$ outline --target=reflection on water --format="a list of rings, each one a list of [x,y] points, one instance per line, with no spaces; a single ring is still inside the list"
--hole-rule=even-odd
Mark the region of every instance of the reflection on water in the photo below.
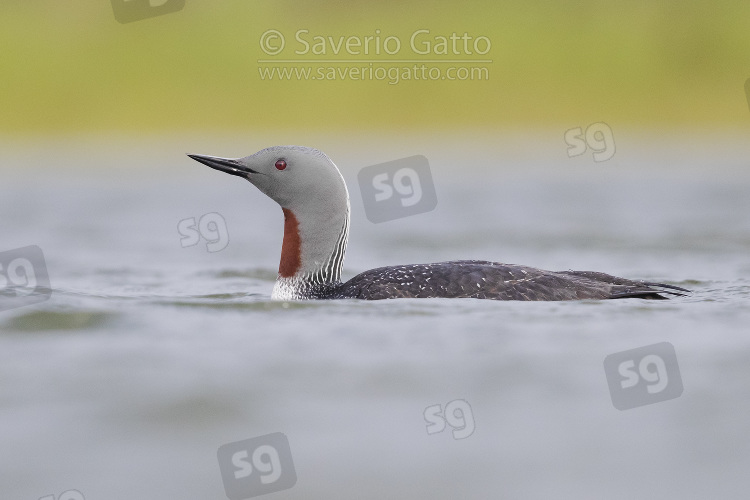
[[[34,244],[43,249],[53,291],[49,301],[0,313],[0,434],[7,451],[0,461],[1,497],[33,499],[76,489],[87,498],[225,498],[216,450],[221,446],[279,432],[287,436],[297,479],[295,486],[273,494],[275,498],[742,498],[750,483],[745,472],[750,464],[749,310],[750,288],[750,178],[709,176],[575,172],[547,177],[528,171],[468,173],[433,165],[438,205],[432,212],[375,225],[366,219],[356,186],[356,169],[342,167],[352,195],[353,221],[344,278],[374,266],[478,257],[554,269],[588,269],[669,283],[695,290],[692,296],[657,302],[638,300],[547,303],[425,300],[282,303],[269,301],[281,242],[281,211],[248,184],[196,168],[179,178],[123,176],[116,182],[88,171],[34,178],[18,175],[0,185],[2,251]],[[603,364],[608,355],[662,342],[673,344],[685,391],[674,399],[623,411],[613,408]],[[180,220],[220,213],[230,239],[225,249],[210,253],[204,244],[181,246]],[[431,433],[436,421],[459,422],[461,415],[439,413],[458,400],[471,409],[472,434],[455,440],[451,428]]]

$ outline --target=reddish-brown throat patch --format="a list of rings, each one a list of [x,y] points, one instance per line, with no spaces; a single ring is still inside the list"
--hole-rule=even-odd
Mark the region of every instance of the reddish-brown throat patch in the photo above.
[[[296,217],[292,211],[286,208],[282,208],[284,215],[284,232],[279,270],[279,275],[286,278],[291,277],[301,268],[301,240],[299,230],[299,223]]]

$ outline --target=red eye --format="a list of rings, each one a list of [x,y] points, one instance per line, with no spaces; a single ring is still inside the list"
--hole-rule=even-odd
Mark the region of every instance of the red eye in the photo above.
[[[283,170],[287,167],[287,163],[283,160],[282,161],[281,159],[276,161],[275,166],[278,170]]]

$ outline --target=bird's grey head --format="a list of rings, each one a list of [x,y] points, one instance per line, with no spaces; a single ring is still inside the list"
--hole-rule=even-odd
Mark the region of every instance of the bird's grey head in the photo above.
[[[275,146],[260,151],[244,158],[232,159],[201,155],[187,155],[198,161],[217,170],[247,179],[265,194],[285,208],[300,212],[324,209],[348,200],[348,193],[343,179],[338,169],[328,156],[316,149],[302,146]]]
[[[291,298],[299,292],[298,282],[315,283],[324,287],[338,283],[348,238],[349,216],[349,196],[343,177],[334,163],[322,152],[313,148],[298,146],[274,146],[240,159],[232,159],[200,155],[187,155],[214,169],[247,179],[261,191],[279,204],[284,210],[285,221],[279,277],[274,292],[274,298]]]

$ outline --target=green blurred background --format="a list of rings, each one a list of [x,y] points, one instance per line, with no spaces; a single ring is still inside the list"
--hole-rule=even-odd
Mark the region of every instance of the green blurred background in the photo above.
[[[281,130],[300,127],[332,132],[372,129],[454,129],[525,126],[574,126],[604,120],[634,127],[670,127],[675,125],[736,127],[748,124],[748,106],[743,86],[750,73],[750,2],[738,1],[513,1],[435,2],[357,1],[295,2],[280,0],[188,0],[183,11],[126,24],[116,23],[110,2],[4,0],[0,20],[0,115],[0,133],[7,136],[47,133],[176,132],[183,130]],[[492,41],[488,81],[403,81],[393,86],[384,81],[262,81],[257,60],[270,58],[260,50],[259,38],[268,29],[277,29],[290,39],[299,28],[325,36],[369,36],[379,29],[384,36],[396,35],[405,43],[415,29],[429,29],[432,34],[486,36]]]

